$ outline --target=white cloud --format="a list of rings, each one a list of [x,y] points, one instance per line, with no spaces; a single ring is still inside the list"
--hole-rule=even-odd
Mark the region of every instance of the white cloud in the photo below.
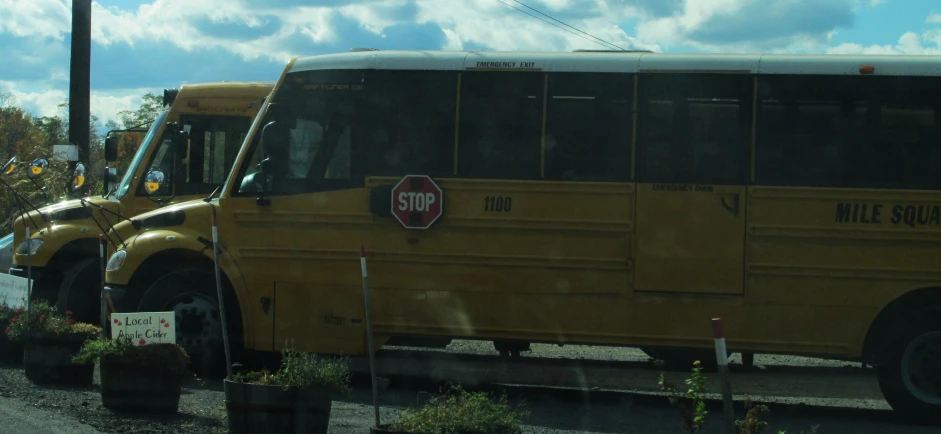
[[[36,36],[53,38],[59,40],[63,38],[64,30],[70,28],[71,22],[71,14],[70,3],[58,0],[0,0],[0,29],[0,33],[8,32],[16,36]]]
[[[38,89],[24,90],[18,83],[6,81],[0,81],[0,94],[10,95],[14,99],[11,103],[23,108],[37,116],[47,116],[64,115],[57,106],[66,101],[68,94],[67,90],[59,89]],[[112,119],[117,119],[117,113],[124,110],[136,110],[142,102],[141,96],[148,92],[158,92],[158,89],[136,88],[128,89],[114,89],[106,91],[92,91],[90,95],[90,103],[91,113],[99,118],[102,125]]]
[[[926,23],[933,24],[941,24],[941,13],[932,13],[927,17],[926,22]]]
[[[460,3],[449,0],[426,0],[418,3],[419,11],[416,21],[421,24],[436,23],[446,35],[446,46],[450,49],[463,49],[468,42],[499,50],[570,50],[580,48],[604,48],[575,31],[555,22],[567,31],[525,15],[493,0],[468,0]],[[562,14],[552,13],[564,19],[567,24],[619,46],[626,48],[659,49],[656,44],[642,42],[626,33],[612,18],[604,15],[597,15],[575,19],[567,18]],[[571,3],[558,1],[554,3],[559,7]]]
[[[875,45],[863,46],[859,44],[849,43],[845,43],[828,49],[827,54],[870,54],[941,55],[941,30],[933,30],[919,34],[912,32],[907,32],[901,36],[896,44],[884,45]]]
[[[29,111],[39,116],[53,116],[59,113],[57,106],[65,101],[67,97],[67,92],[59,89],[53,89],[38,91],[23,91],[19,89],[16,83],[7,81],[0,81],[0,93],[10,95],[13,99],[12,103]]]

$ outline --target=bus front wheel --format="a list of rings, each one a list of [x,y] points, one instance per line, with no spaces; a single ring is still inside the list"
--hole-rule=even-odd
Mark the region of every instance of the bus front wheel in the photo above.
[[[217,300],[215,279],[212,272],[198,269],[182,269],[170,272],[159,278],[148,288],[140,300],[138,308],[138,312],[174,312],[177,343],[182,346],[190,357],[193,370],[201,376],[216,377],[225,376],[225,357],[223,343],[221,314]],[[231,307],[236,304],[234,300],[225,300],[228,306],[226,318],[228,323],[230,348],[234,363],[242,345],[241,326],[238,310]]]
[[[880,388],[886,400],[894,410],[905,418],[921,422],[941,423],[941,306],[933,306],[898,322],[890,334],[891,338],[883,341],[877,368]]]
[[[100,317],[101,269],[100,258],[95,257],[85,259],[68,267],[64,273],[62,281],[59,287],[56,302],[58,310],[62,312],[73,311],[72,318],[79,322],[97,324],[101,322]]]

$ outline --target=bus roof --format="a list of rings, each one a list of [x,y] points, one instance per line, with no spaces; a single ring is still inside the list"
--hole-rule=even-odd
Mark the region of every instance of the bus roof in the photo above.
[[[275,84],[274,82],[225,82],[185,84],[180,87],[180,92],[179,97],[193,98],[206,97],[239,97],[247,95],[264,97],[268,95]]]
[[[440,70],[540,71],[545,72],[614,72],[623,73],[688,72],[711,73],[858,75],[862,66],[872,66],[874,75],[941,76],[941,55],[802,55],[780,54],[684,54],[637,52],[521,52],[475,51],[438,51],[400,50],[380,51],[372,50],[299,57],[288,72],[334,69]]]

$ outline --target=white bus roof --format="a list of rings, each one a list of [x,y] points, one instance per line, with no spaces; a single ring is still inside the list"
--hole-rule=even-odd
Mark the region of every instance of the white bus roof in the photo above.
[[[915,55],[801,55],[767,54],[677,54],[638,52],[508,52],[486,51],[420,51],[401,50],[381,51],[372,50],[320,55],[298,58],[289,72],[335,69],[436,70],[481,70],[563,72],[605,72],[628,73],[681,72],[767,74],[859,75],[861,66],[873,66],[873,75],[941,76],[941,56]]]

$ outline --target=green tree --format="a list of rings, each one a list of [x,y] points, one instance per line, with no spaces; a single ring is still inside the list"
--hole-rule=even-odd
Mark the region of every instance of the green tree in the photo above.
[[[148,129],[151,123],[159,114],[163,110],[162,97],[152,93],[146,93],[141,97],[142,102],[137,110],[125,110],[118,113],[118,120],[109,120],[106,124],[106,130],[131,129]],[[128,132],[121,134],[118,146],[119,157],[114,166],[122,172],[126,170],[143,139],[145,134]]]
[[[36,117],[19,107],[10,95],[0,94],[0,165],[16,155],[21,166],[11,174],[4,176],[4,180],[11,185],[34,205],[40,207],[66,197],[68,181],[71,177],[67,162],[57,161],[53,158],[54,145],[68,144],[68,100],[58,105],[58,112],[52,116]],[[86,183],[91,194],[101,194],[101,177],[105,163],[103,150],[104,138],[99,118],[92,115],[90,128],[89,149]],[[118,121],[110,121],[105,125],[107,130],[133,127],[148,128],[150,123],[162,109],[162,98],[150,93],[142,95],[142,103],[138,109],[118,112]],[[19,214],[19,206],[13,195],[4,186],[0,188],[0,234],[9,233],[12,222]],[[36,183],[44,187],[49,195],[45,194],[26,178],[25,165],[37,158],[50,159],[49,173]],[[130,143],[115,166],[123,174],[144,135],[137,133],[121,139]]]

